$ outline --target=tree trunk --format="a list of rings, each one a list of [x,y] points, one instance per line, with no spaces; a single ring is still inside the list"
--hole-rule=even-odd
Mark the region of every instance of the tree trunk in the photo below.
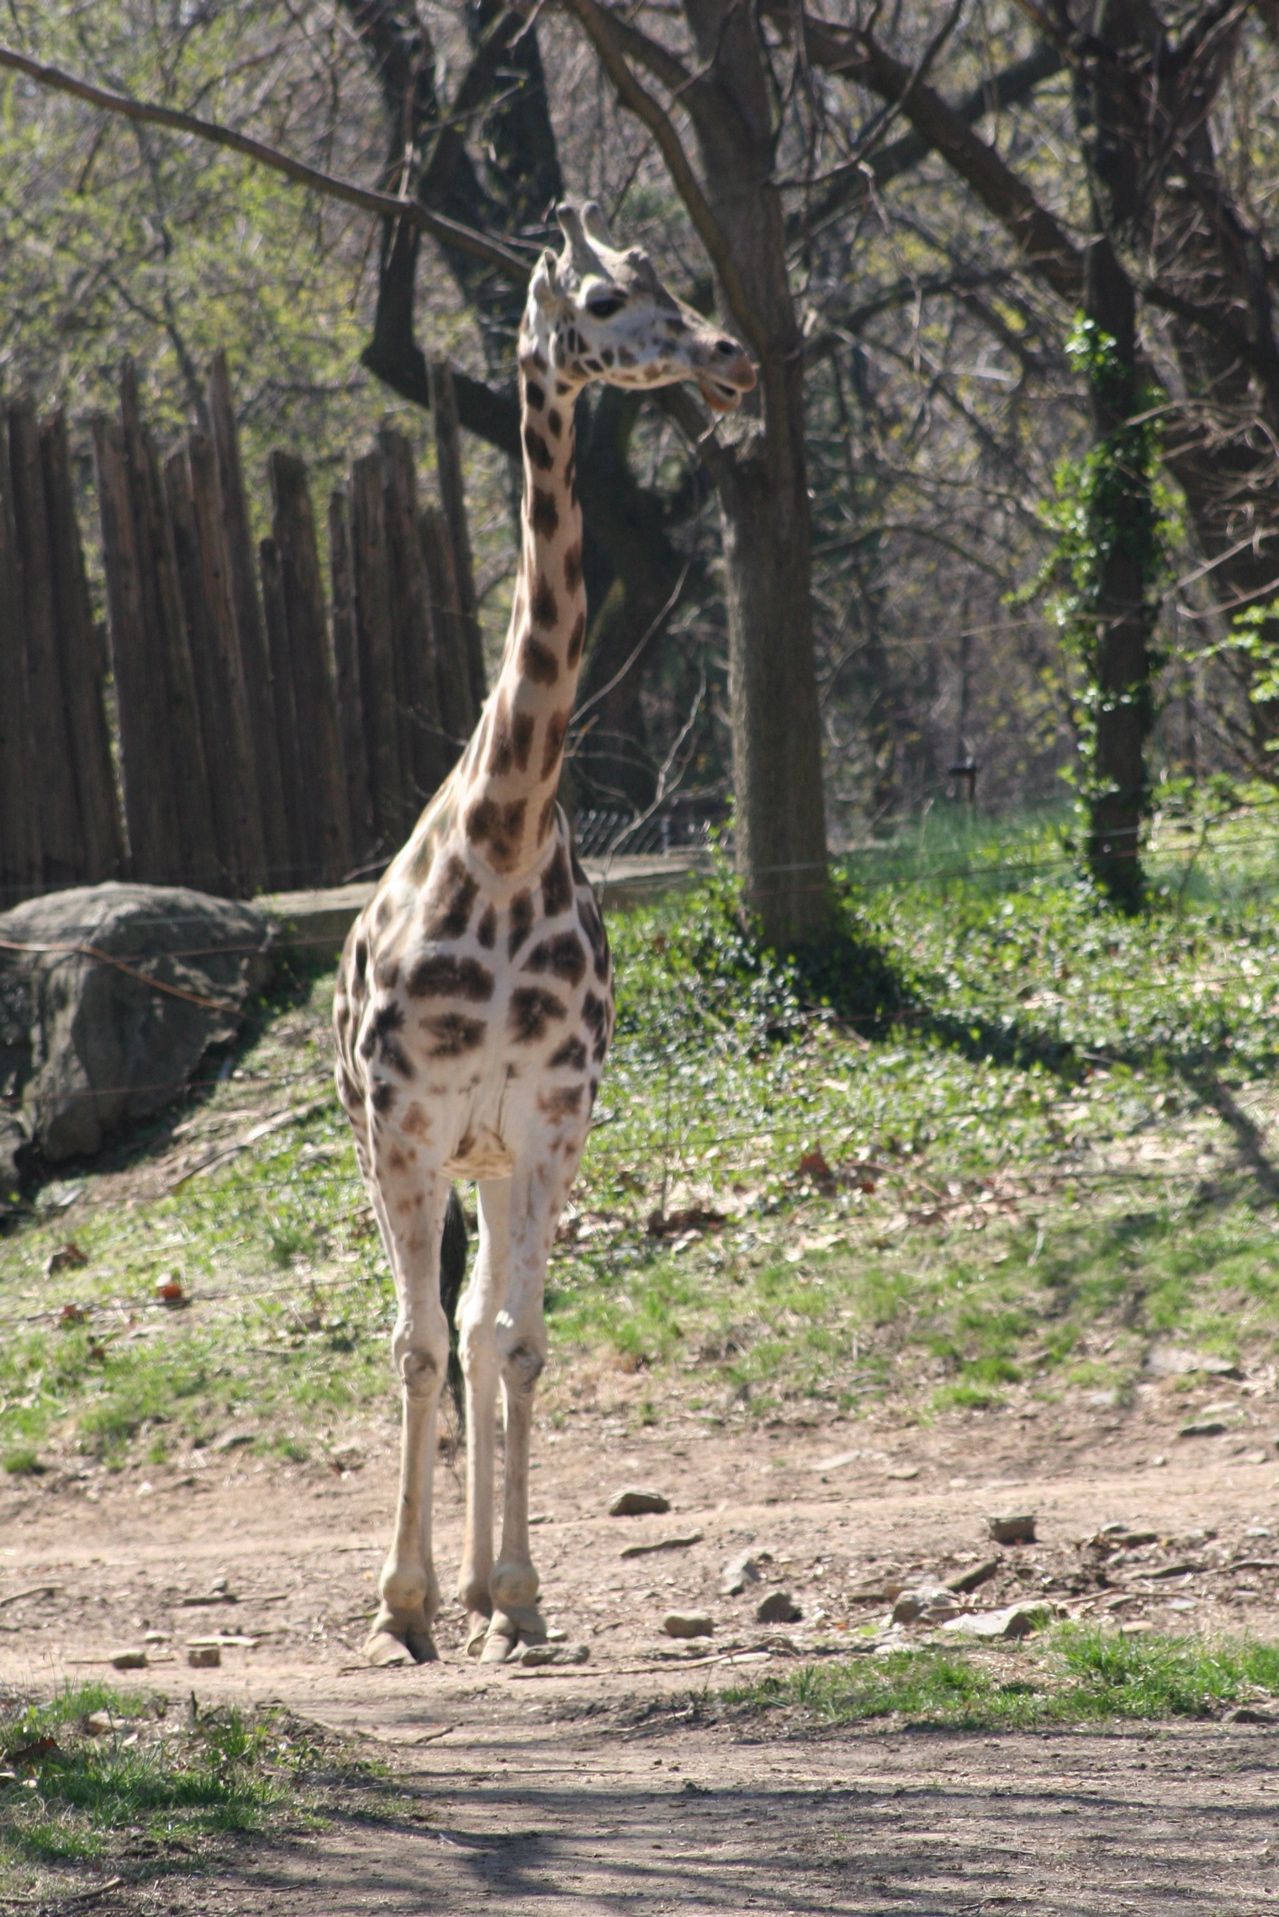
[[[776,186],[772,104],[758,21],[731,0],[683,0],[701,68],[686,97],[699,142],[705,193],[730,257],[718,262],[722,307],[736,322],[759,361],[760,418],[744,417],[718,429],[731,457],[716,475],[723,523],[728,609],[737,865],[766,942],[783,947],[818,933],[828,912],[822,746],[812,629],[810,516],[806,462],[802,342],[791,297],[780,192]],[[737,289],[724,284],[730,262]]]

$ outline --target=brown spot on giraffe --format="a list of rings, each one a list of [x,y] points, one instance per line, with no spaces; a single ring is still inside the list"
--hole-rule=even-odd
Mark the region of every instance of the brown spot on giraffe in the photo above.
[[[582,542],[578,540],[566,550],[564,557],[564,578],[566,587],[570,595],[576,595],[582,583]]]
[[[553,538],[559,526],[559,515],[555,497],[550,491],[534,486],[530,520],[534,532],[544,539],[549,540]]]
[[[533,713],[517,712],[513,718],[511,731],[512,753],[515,769],[521,773],[527,769],[535,728],[535,719]]]
[[[542,987],[521,987],[513,992],[508,1010],[508,1030],[515,1043],[531,1043],[544,1036],[549,1021],[565,1017],[566,1006],[555,994]]]
[[[567,663],[570,669],[576,666],[582,652],[586,630],[586,616],[584,611],[579,613],[572,630],[569,641],[566,656]]]
[[[568,729],[571,713],[568,707],[560,712],[552,714],[547,723],[540,778],[544,781],[551,776],[562,752]]]
[[[552,828],[555,817],[557,802],[556,795],[553,790],[543,805],[539,819],[536,837],[536,842],[539,847],[544,843]]]
[[[473,958],[447,953],[435,953],[423,958],[414,966],[407,979],[405,989],[411,998],[442,997],[460,998],[479,1003],[488,1001],[493,995],[495,975]]]
[[[487,844],[489,861],[497,872],[512,871],[518,858],[527,806],[525,797],[505,804],[486,799],[476,802],[468,811],[466,817],[466,832],[473,843]]]
[[[592,1056],[598,1062],[602,1062],[607,1049],[608,1039],[608,1005],[593,992],[588,991],[583,999],[582,1014],[583,1021],[593,1036]]]
[[[544,915],[549,919],[553,919],[568,909],[573,899],[573,891],[568,862],[562,843],[556,849],[549,861],[541,879],[541,887]]]
[[[553,685],[559,677],[559,664],[553,650],[529,633],[525,637],[521,653],[521,666],[526,675],[536,684]]]
[[[592,895],[579,893],[577,906],[579,922],[591,945],[596,977],[602,982],[607,980],[609,973],[609,945],[603,922]]]
[[[526,972],[547,973],[572,985],[579,983],[586,969],[586,954],[578,935],[570,930],[541,941],[529,952],[522,968]]]
[[[477,941],[482,948],[490,950],[494,947],[496,936],[496,911],[493,905],[489,904],[482,915],[476,931]]]
[[[562,416],[558,408],[552,407],[547,415],[547,425],[552,436],[557,439],[561,436],[563,425]]]
[[[400,1126],[404,1132],[421,1139],[428,1138],[432,1129],[431,1119],[422,1104],[416,1100],[409,1103],[400,1119]]]
[[[531,605],[532,617],[537,624],[544,627],[553,628],[558,621],[558,607],[553,589],[545,574],[539,574]]]
[[[505,692],[500,690],[493,709],[491,739],[485,768],[490,775],[501,777],[510,774],[513,761],[513,745],[510,722],[509,703]]]
[[[458,939],[465,933],[478,889],[477,883],[460,857],[453,853],[448,860],[443,873],[427,893],[424,930],[427,940]]]
[[[551,452],[544,437],[529,424],[524,431],[524,444],[530,461],[535,468],[542,471],[550,471],[554,465],[554,456]]]
[[[372,1085],[369,1096],[375,1112],[380,1115],[385,1115],[394,1103],[396,1095],[395,1087],[389,1081],[381,1080]]]
[[[558,1088],[548,1093],[539,1093],[537,1100],[538,1109],[550,1119],[564,1118],[579,1113],[582,1104],[583,1086],[579,1084],[572,1087]]]
[[[531,379],[526,379],[525,392],[528,404],[534,410],[540,412],[545,408],[545,393],[543,388],[536,382]]]
[[[487,1028],[483,1020],[467,1017],[455,1011],[423,1018],[421,1028],[434,1041],[428,1048],[428,1056],[434,1059],[454,1058],[477,1048],[483,1043]]]
[[[511,899],[509,913],[508,957],[513,958],[528,937],[534,921],[534,908],[530,893],[525,890],[516,893]]]
[[[358,939],[354,948],[354,973],[356,980],[362,984],[365,978],[368,959],[368,947],[365,939]]]
[[[565,1040],[548,1061],[548,1068],[568,1067],[579,1071],[585,1068],[587,1061],[586,1047],[579,1037],[572,1037]]]

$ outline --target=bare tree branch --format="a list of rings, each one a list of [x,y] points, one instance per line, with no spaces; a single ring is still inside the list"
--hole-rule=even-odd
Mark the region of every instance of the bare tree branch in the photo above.
[[[7,46],[0,46],[0,66],[7,66],[43,86],[60,91],[138,123],[157,125],[176,132],[189,134],[241,153],[251,160],[330,197],[372,212],[412,222],[437,240],[472,254],[517,284],[526,281],[530,267],[516,254],[468,226],[432,212],[415,200],[369,190],[301,162],[267,144],[221,124],[170,108],[143,102],[98,87],[56,67],[41,63]]]

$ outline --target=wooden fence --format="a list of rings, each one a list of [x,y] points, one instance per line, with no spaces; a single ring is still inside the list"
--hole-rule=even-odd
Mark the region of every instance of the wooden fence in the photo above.
[[[237,896],[339,881],[393,853],[470,736],[486,690],[461,476],[456,408],[447,367],[431,368],[441,504],[421,502],[409,440],[387,428],[328,501],[329,592],[324,589],[308,472],[298,457],[277,449],[267,459],[271,530],[255,553],[227,367],[219,355],[207,385],[208,432],[194,430],[163,460],[141,413],[135,370],[127,361],[120,377],[120,416],[90,421],[107,619],[95,623],[64,416],[42,419],[22,400],[0,411],[0,901],[120,876]]]

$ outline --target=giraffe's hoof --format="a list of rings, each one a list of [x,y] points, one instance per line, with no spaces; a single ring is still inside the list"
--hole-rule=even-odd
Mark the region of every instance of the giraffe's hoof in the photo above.
[[[527,1645],[547,1643],[547,1626],[535,1603],[507,1611],[497,1610],[488,1626],[480,1656],[484,1663],[503,1663],[511,1659]]]
[[[382,1628],[373,1631],[365,1642],[364,1653],[371,1664],[387,1668],[414,1663],[421,1664],[438,1660],[438,1653],[429,1631],[408,1629],[402,1637],[388,1629]]]
[[[412,1661],[411,1652],[405,1643],[386,1630],[378,1630],[371,1633],[364,1643],[364,1654],[371,1664],[382,1667],[404,1666]]]
[[[467,1620],[467,1633],[465,1645],[466,1654],[473,1658],[479,1658],[483,1650],[489,1628],[490,1620],[487,1614],[476,1611],[470,1611]]]

